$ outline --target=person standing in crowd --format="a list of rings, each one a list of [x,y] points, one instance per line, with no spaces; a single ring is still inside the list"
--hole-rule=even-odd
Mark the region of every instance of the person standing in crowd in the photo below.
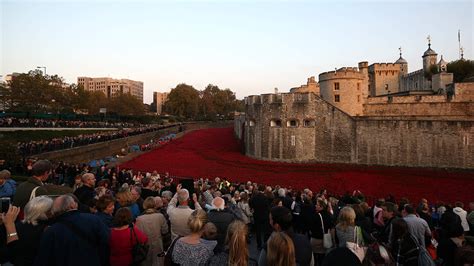
[[[207,189],[202,194],[205,203],[206,209],[208,205],[209,206],[212,206],[212,201],[214,198],[214,193],[216,190],[216,186],[214,185],[207,185]]]
[[[132,194],[128,188],[122,188],[122,190],[116,193],[116,207],[114,208],[118,209],[124,207],[125,207],[129,208],[132,213],[134,219],[140,215],[140,209],[137,203],[136,203]]]
[[[53,201],[52,214],[56,216],[55,223],[46,229],[42,235],[40,247],[34,265],[39,266],[50,266],[75,265],[79,266],[86,265],[108,265],[108,256],[109,230],[101,220],[97,216],[86,213],[80,213],[78,210],[78,204],[71,195],[61,195]]]
[[[357,234],[356,230],[355,221],[356,215],[354,210],[351,206],[343,207],[339,213],[338,222],[335,227],[336,231],[336,236],[338,243],[338,247],[346,247],[346,242],[355,242],[354,234]],[[361,242],[363,241],[358,241]]]
[[[470,235],[473,236],[474,236],[474,202],[470,202],[469,206],[470,210],[469,214],[467,216],[467,220],[469,224],[470,230]]]
[[[44,196],[39,196],[29,201],[25,207],[23,221],[14,223],[14,219],[5,221],[5,228],[13,227],[15,232],[7,234],[7,241],[8,259],[14,266],[22,266],[33,265],[35,259],[39,248],[42,235],[47,226],[48,215],[49,215],[53,202],[51,198]],[[16,236],[16,239],[12,241],[12,236]],[[6,235],[2,231],[1,235]]]
[[[209,266],[232,265],[241,266],[252,265],[256,265],[256,261],[249,260],[249,253],[247,241],[248,228],[242,221],[236,220],[229,225],[227,232],[225,243],[225,247],[224,251],[217,254],[212,257],[209,262]]]
[[[455,201],[455,207],[452,211],[460,217],[462,226],[464,230],[464,232],[468,232],[469,230],[469,225],[467,219],[467,212],[462,208],[464,208],[464,204],[461,202],[457,201],[456,203]]]
[[[284,232],[280,232],[274,231],[271,235],[267,243],[266,265],[279,266],[296,266],[297,264],[295,260],[295,247],[291,238]]]
[[[33,164],[32,169],[32,174],[33,176],[29,178],[18,186],[13,202],[13,205],[18,207],[22,210],[30,199],[36,196],[35,193],[36,192],[35,188],[39,187],[44,185],[44,183],[48,178],[52,171],[52,164],[47,160],[40,160]]]
[[[95,187],[96,179],[93,173],[86,173],[82,175],[82,181],[83,185],[75,191],[74,192],[74,196],[75,194],[78,199],[80,204],[79,209],[84,212],[90,212],[89,207],[93,206],[92,201],[95,199],[96,195]]]
[[[321,265],[327,250],[326,249],[323,244],[323,235],[329,232],[334,240],[334,225],[331,216],[327,210],[327,204],[323,199],[318,199],[315,208],[316,212],[314,212],[311,218],[310,223],[311,244],[315,262],[316,262],[316,265]]]
[[[187,189],[182,189],[182,185],[180,183],[177,187],[177,191],[171,200],[168,205],[167,212],[168,213],[171,225],[171,230],[172,240],[179,236],[189,235],[190,231],[187,221],[193,211],[188,205],[189,193]],[[193,199],[196,209],[201,209],[201,206],[199,204],[195,195],[193,195]],[[179,206],[175,207],[178,201]]]
[[[390,202],[386,202],[382,207],[383,213],[382,213],[384,220],[384,226],[381,231],[378,238],[382,243],[389,244],[390,236],[392,232],[392,224],[396,217],[397,208],[396,205]]]
[[[110,228],[113,227],[113,214],[115,207],[115,200],[112,196],[108,195],[104,195],[99,198],[96,203],[97,212],[94,214],[97,216],[103,221],[106,226]]]
[[[155,197],[159,196],[159,191],[156,191],[153,189],[154,187],[155,186],[153,180],[149,177],[147,177],[142,180],[142,184],[143,186],[141,190],[141,197],[145,199],[149,197]]]
[[[141,187],[140,187],[136,185],[132,185],[130,191],[131,192],[133,201],[138,205],[140,212],[140,213],[144,211],[142,208],[143,204],[143,199],[141,196]]]
[[[270,199],[265,196],[263,192],[266,188],[261,184],[252,196],[249,202],[250,207],[253,209],[254,217],[255,232],[256,236],[257,243],[257,247],[260,251],[263,247],[263,243],[267,240],[267,238],[269,231],[268,227],[269,225],[269,219]]]
[[[307,236],[300,234],[294,232],[292,226],[292,215],[290,210],[285,207],[281,206],[274,206],[270,211],[270,224],[275,232],[283,232],[289,236],[293,243],[295,252],[294,253],[295,259],[297,264],[303,266],[314,265],[314,261],[311,244]],[[273,265],[266,262],[267,256],[267,252],[268,244],[261,251],[259,257],[258,265],[264,266],[265,265]]]
[[[158,257],[157,255],[164,251],[163,242],[163,238],[162,236],[168,233],[168,225],[166,220],[164,216],[156,210],[156,203],[154,197],[147,197],[144,201],[143,205],[144,211],[142,215],[137,218],[136,223],[136,228],[143,232],[147,236],[150,247],[148,253],[147,258],[142,265],[153,266],[163,265],[164,262],[162,257]]]
[[[172,261],[182,266],[206,265],[211,257],[215,254],[213,251],[217,244],[217,241],[210,241],[202,238],[203,230],[204,226],[208,221],[207,213],[203,209],[199,209],[192,212],[187,221],[187,223],[190,233],[176,240],[172,253]],[[181,191],[178,185],[178,192]]]
[[[227,211],[225,207],[225,203],[224,199],[220,197],[217,197],[212,200],[212,206],[213,208],[209,211],[208,216],[208,220],[214,224],[217,228],[218,236],[217,241],[218,239],[217,252],[222,251],[224,247],[225,237],[229,226],[235,219],[234,215]]]
[[[392,223],[392,233],[390,241],[391,253],[392,257],[394,258],[397,265],[410,266],[418,266],[418,261],[419,251],[417,247],[418,240],[410,233],[409,226],[405,219],[395,219]]]
[[[415,215],[415,210],[411,204],[406,204],[403,209],[402,216],[403,214],[403,219],[407,222],[409,231],[412,236],[415,237],[420,245],[424,247],[427,240],[424,238],[431,238],[431,231],[426,221],[420,218]]]
[[[13,199],[14,196],[16,192],[16,183],[12,178],[11,180],[11,175],[10,171],[6,170],[2,170],[1,172],[0,170],[0,198],[7,197],[11,199]]]
[[[114,227],[111,231],[109,243],[110,249],[110,266],[128,266],[132,264],[132,249],[134,245],[138,242],[142,244],[147,244],[148,240],[147,236],[140,230],[133,225],[133,217],[131,212],[129,208],[124,207],[119,209],[116,213],[114,217]]]
[[[248,225],[253,223],[253,214],[251,211],[248,200],[249,200],[247,192],[243,192],[241,193],[240,194],[241,200],[237,203],[237,207],[242,211],[243,215],[244,213],[247,217]]]

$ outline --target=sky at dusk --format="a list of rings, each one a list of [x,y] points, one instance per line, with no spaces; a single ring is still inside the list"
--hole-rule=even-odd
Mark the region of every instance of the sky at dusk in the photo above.
[[[288,1],[80,1],[0,1],[0,75],[4,76],[13,72],[24,72],[46,65],[48,74],[59,74],[69,83],[77,83],[77,76],[124,78],[143,81],[145,103],[151,103],[153,91],[166,92],[180,83],[187,83],[201,91],[209,83],[233,90],[240,99],[248,95],[273,92],[276,86],[281,93],[305,83],[308,77],[340,67],[356,67],[359,61],[378,62],[395,62],[398,58],[400,45],[411,72],[422,67],[422,54],[427,48],[427,35],[431,36],[433,49],[447,61],[459,59],[458,30],[461,29],[461,44],[464,48],[464,58],[473,59],[473,1]]]

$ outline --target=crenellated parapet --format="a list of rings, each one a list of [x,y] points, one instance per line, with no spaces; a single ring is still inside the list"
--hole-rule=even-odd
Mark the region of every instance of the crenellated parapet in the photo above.
[[[364,73],[357,68],[355,67],[344,67],[334,71],[330,71],[321,73],[319,76],[319,81],[320,83],[328,80],[339,79],[363,79],[364,77]]]

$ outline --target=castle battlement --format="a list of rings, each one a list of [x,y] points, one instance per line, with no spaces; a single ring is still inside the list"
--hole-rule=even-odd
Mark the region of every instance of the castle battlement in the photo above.
[[[364,78],[364,74],[360,72],[358,68],[354,67],[345,67],[341,68],[336,71],[332,71],[324,72],[319,75],[319,82],[334,79],[362,79]]]
[[[395,63],[375,63],[371,65],[370,64],[369,69],[371,71],[399,71],[401,68],[401,64]]]

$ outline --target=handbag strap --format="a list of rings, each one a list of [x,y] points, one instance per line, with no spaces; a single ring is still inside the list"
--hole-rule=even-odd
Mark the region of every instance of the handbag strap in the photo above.
[[[134,234],[137,244],[140,244],[135,230],[134,231],[134,227],[133,222],[130,226],[130,236],[132,246],[133,244],[133,236]]]
[[[354,229],[354,241],[358,247],[359,244],[358,239],[357,229],[357,226],[355,226]]]
[[[323,236],[325,233],[324,222],[322,218],[322,215],[319,213],[318,213],[320,218],[323,232]]]

